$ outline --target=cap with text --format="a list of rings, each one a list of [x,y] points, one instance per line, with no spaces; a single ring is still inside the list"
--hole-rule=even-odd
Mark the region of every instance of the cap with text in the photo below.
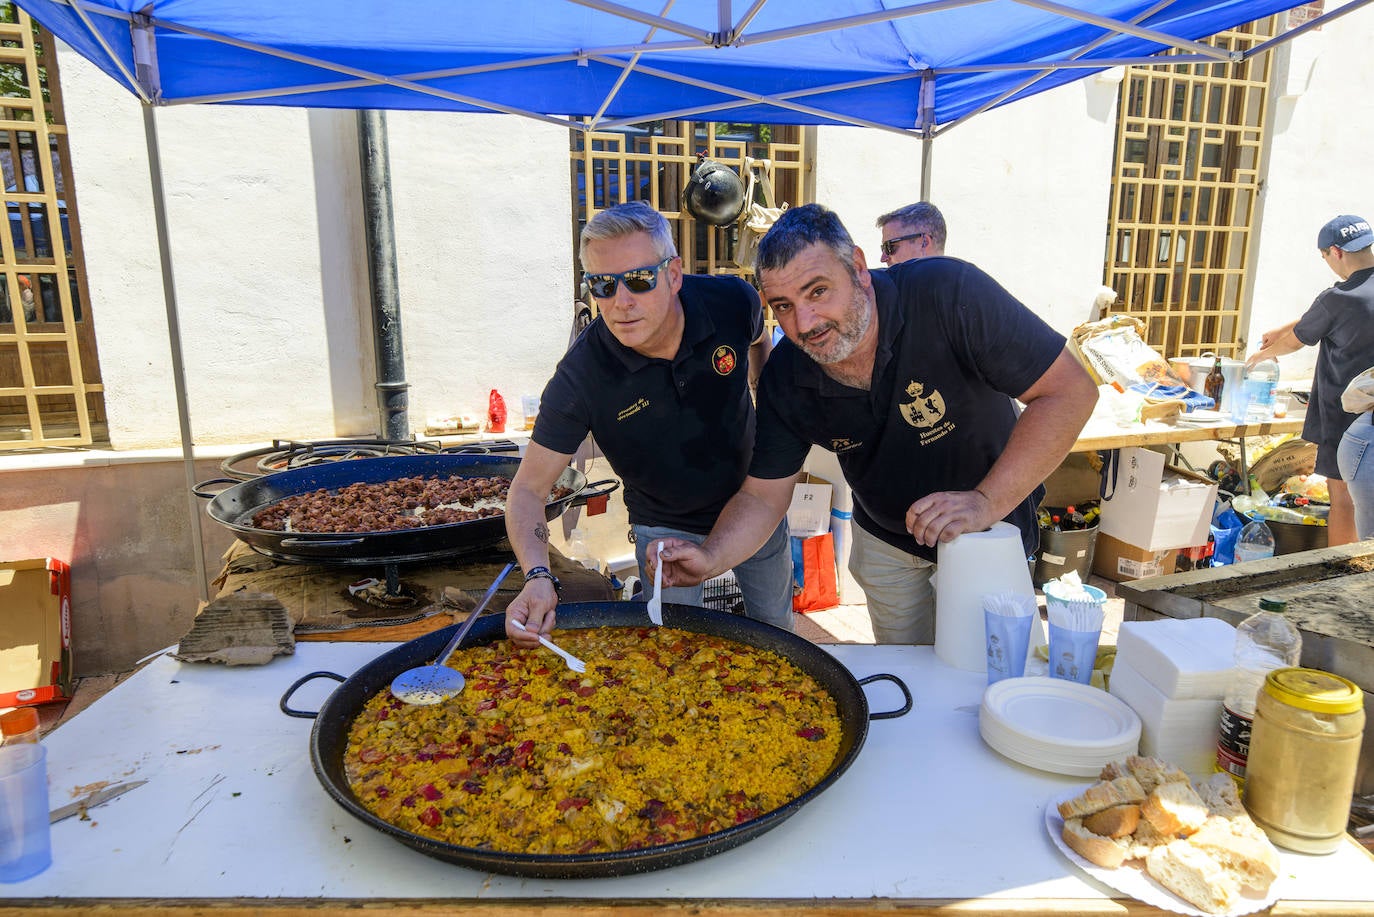
[[[1367,248],[1374,244],[1374,233],[1368,221],[1360,217],[1352,215],[1342,215],[1336,217],[1323,226],[1319,232],[1317,245],[1320,251],[1325,251],[1334,246],[1339,246],[1343,251],[1352,252]]]

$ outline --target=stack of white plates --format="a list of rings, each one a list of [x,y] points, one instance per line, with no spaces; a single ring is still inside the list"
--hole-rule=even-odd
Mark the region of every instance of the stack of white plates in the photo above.
[[[980,707],[979,724],[981,736],[988,745],[1011,760],[1042,770],[1074,776],[1096,776],[1105,764],[1137,753],[1141,734],[1141,719],[1128,705],[1100,689],[1061,679],[1042,677],[1027,677],[1000,680],[987,688]]]

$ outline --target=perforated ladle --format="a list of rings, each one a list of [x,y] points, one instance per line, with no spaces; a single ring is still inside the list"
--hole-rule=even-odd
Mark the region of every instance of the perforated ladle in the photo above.
[[[515,566],[514,561],[503,568],[476,606],[435,660],[434,664],[411,668],[399,674],[391,683],[390,690],[395,697],[407,704],[420,705],[432,705],[458,695],[464,689],[465,679],[461,672],[447,666],[446,662],[462,641],[497,591],[500,585]]]

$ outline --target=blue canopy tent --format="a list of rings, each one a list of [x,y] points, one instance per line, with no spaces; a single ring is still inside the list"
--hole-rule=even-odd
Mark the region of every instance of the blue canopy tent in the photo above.
[[[1150,57],[1167,48],[1180,51],[1170,63],[1235,62],[1372,1],[1358,0],[1246,52],[1219,50],[1197,40],[1296,5],[1294,0],[623,0],[456,0],[17,0],[21,8],[143,101],[188,484],[192,486],[191,443],[153,113],[156,106],[206,103],[360,109],[416,109],[515,114],[586,131],[651,120],[682,118],[798,124],[845,124],[905,134],[923,140],[922,197],[928,197],[932,140],[976,114],[1118,65],[1157,62]]]

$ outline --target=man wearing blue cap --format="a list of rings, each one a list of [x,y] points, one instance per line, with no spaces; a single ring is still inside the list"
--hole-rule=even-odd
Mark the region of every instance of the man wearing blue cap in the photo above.
[[[1374,363],[1374,247],[1374,231],[1364,218],[1343,214],[1329,221],[1319,231],[1317,243],[1320,256],[1341,280],[1319,295],[1303,316],[1296,321],[1264,333],[1259,350],[1247,358],[1247,368],[1264,359],[1292,353],[1306,346],[1319,346],[1312,390],[1304,424],[1302,437],[1318,446],[1315,471],[1328,478],[1331,506],[1328,522],[1328,545],[1336,546],[1357,540],[1352,500],[1337,465],[1337,451],[1343,435],[1358,415],[1345,412],[1340,401],[1342,393],[1351,380]]]

